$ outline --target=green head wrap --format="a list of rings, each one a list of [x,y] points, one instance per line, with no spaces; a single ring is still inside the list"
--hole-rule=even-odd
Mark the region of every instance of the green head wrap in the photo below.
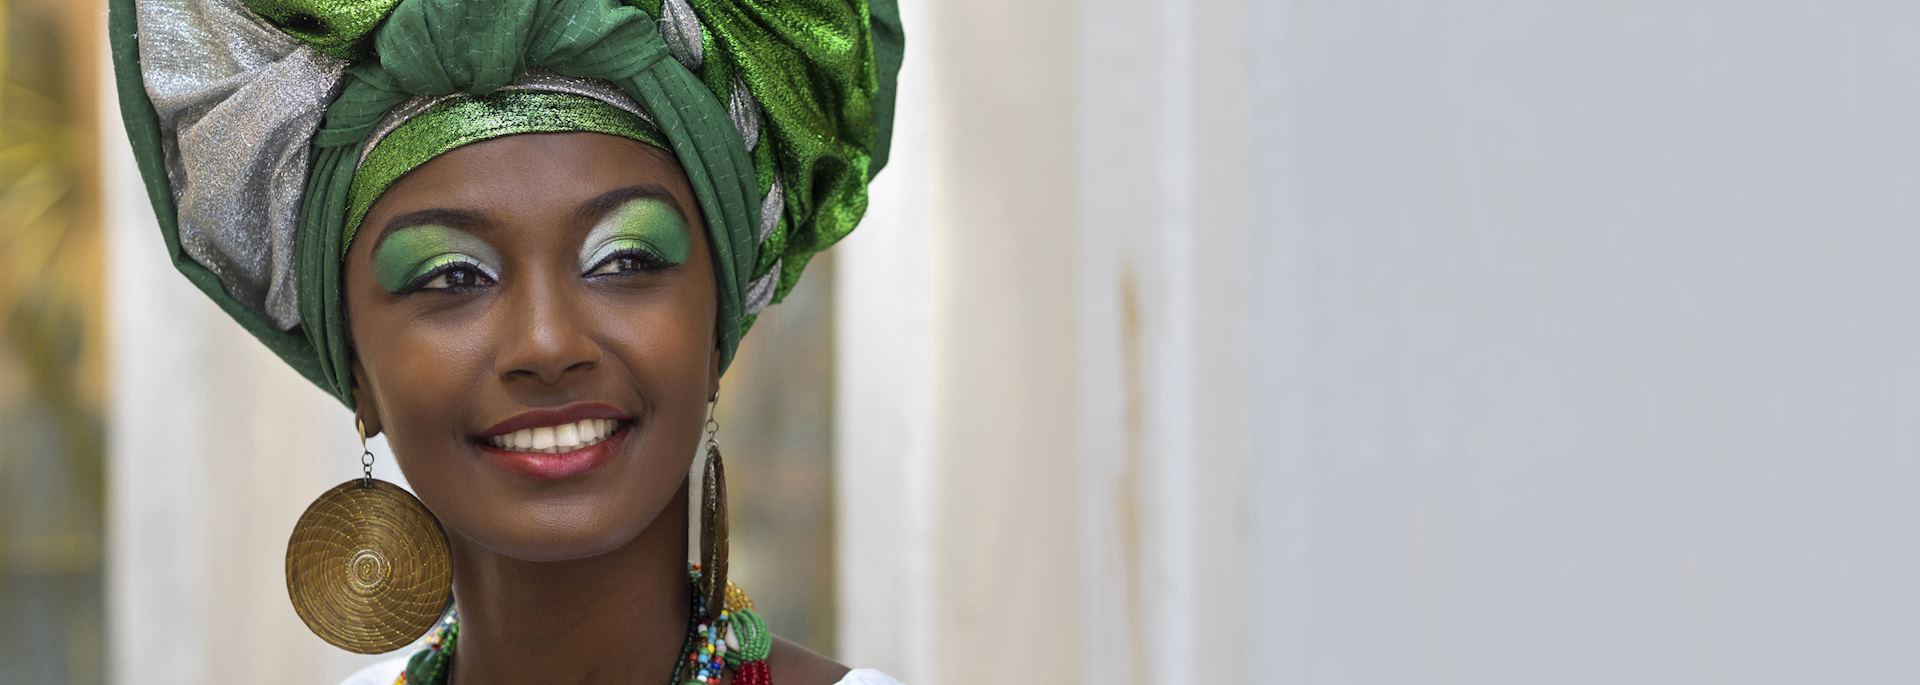
[[[901,41],[893,0],[637,0],[629,5],[610,0],[111,0],[110,26],[123,115],[174,263],[197,286],[303,375],[352,406],[341,285],[344,254],[359,220],[381,191],[408,171],[455,147],[500,135],[561,130],[611,133],[655,144],[676,154],[693,187],[709,231],[720,303],[718,336],[725,365],[757,313],[792,288],[809,258],[850,232],[865,210],[867,182],[885,164]]]

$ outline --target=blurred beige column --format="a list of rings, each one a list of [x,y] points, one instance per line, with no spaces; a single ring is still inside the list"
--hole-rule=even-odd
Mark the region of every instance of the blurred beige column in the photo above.
[[[868,222],[845,243],[838,258],[840,387],[838,464],[842,657],[851,663],[879,666],[916,685],[1004,682],[1072,682],[1075,676],[1077,583],[1075,289],[1077,244],[1072,151],[1075,7],[1071,3],[994,0],[969,3],[902,3],[908,43],[891,164],[876,183]]]
[[[1256,324],[1286,312],[1253,296],[1257,235],[1252,211],[1269,187],[1252,175],[1254,153],[1248,0],[1109,0],[1084,6],[1080,22],[1077,139],[1080,270],[1078,364],[1081,371],[1081,588],[1082,683],[1265,682],[1253,668],[1264,612],[1253,602],[1259,583],[1280,581],[1257,570],[1254,553],[1255,458],[1271,446],[1256,446],[1252,427],[1284,417],[1252,413],[1254,385],[1264,380],[1250,333]]]
[[[1245,1],[904,3],[909,40],[892,165],[877,182],[868,224],[850,239],[839,260],[841,636],[845,659],[887,667],[916,685],[1010,682],[1144,683],[1253,680],[1257,569],[1253,552],[1255,355],[1253,295],[1250,72]]]

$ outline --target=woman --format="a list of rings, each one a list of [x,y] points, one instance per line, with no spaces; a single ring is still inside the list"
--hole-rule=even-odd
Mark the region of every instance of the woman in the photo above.
[[[114,0],[111,21],[123,114],[175,265],[249,331],[353,411],[363,436],[385,433],[418,499],[367,474],[323,494],[299,521],[288,546],[288,585],[297,613],[324,640],[363,653],[394,651],[431,630],[424,650],[365,669],[348,683],[894,683],[882,673],[849,669],[768,634],[744,592],[727,584],[724,471],[710,414],[720,377],[753,317],[794,285],[809,256],[850,232],[865,208],[865,185],[884,164],[901,43],[896,11],[887,0],[736,2],[717,0]],[[693,457],[704,447],[699,566],[686,564]]]

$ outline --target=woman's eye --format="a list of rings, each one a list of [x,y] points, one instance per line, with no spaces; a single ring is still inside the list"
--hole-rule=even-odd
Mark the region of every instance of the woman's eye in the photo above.
[[[600,276],[639,272],[656,271],[671,266],[664,260],[646,251],[634,249],[614,254],[601,261],[595,268],[588,272],[585,276]]]
[[[414,289],[419,290],[457,290],[494,285],[494,280],[479,269],[463,264],[455,264],[440,269]]]

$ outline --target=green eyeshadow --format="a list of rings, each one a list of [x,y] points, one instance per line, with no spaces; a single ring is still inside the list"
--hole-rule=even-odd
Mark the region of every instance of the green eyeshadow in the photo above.
[[[385,236],[375,248],[372,261],[374,275],[379,285],[390,293],[397,293],[424,276],[451,263],[469,263],[492,278],[497,279],[500,256],[486,242],[464,231],[440,225],[418,225],[398,229]]]
[[[691,254],[692,238],[685,221],[677,209],[666,201],[653,198],[641,198],[627,202],[608,212],[590,232],[581,247],[581,270],[585,271],[595,268],[612,255],[631,250],[643,251],[668,264],[677,265],[687,260]]]

